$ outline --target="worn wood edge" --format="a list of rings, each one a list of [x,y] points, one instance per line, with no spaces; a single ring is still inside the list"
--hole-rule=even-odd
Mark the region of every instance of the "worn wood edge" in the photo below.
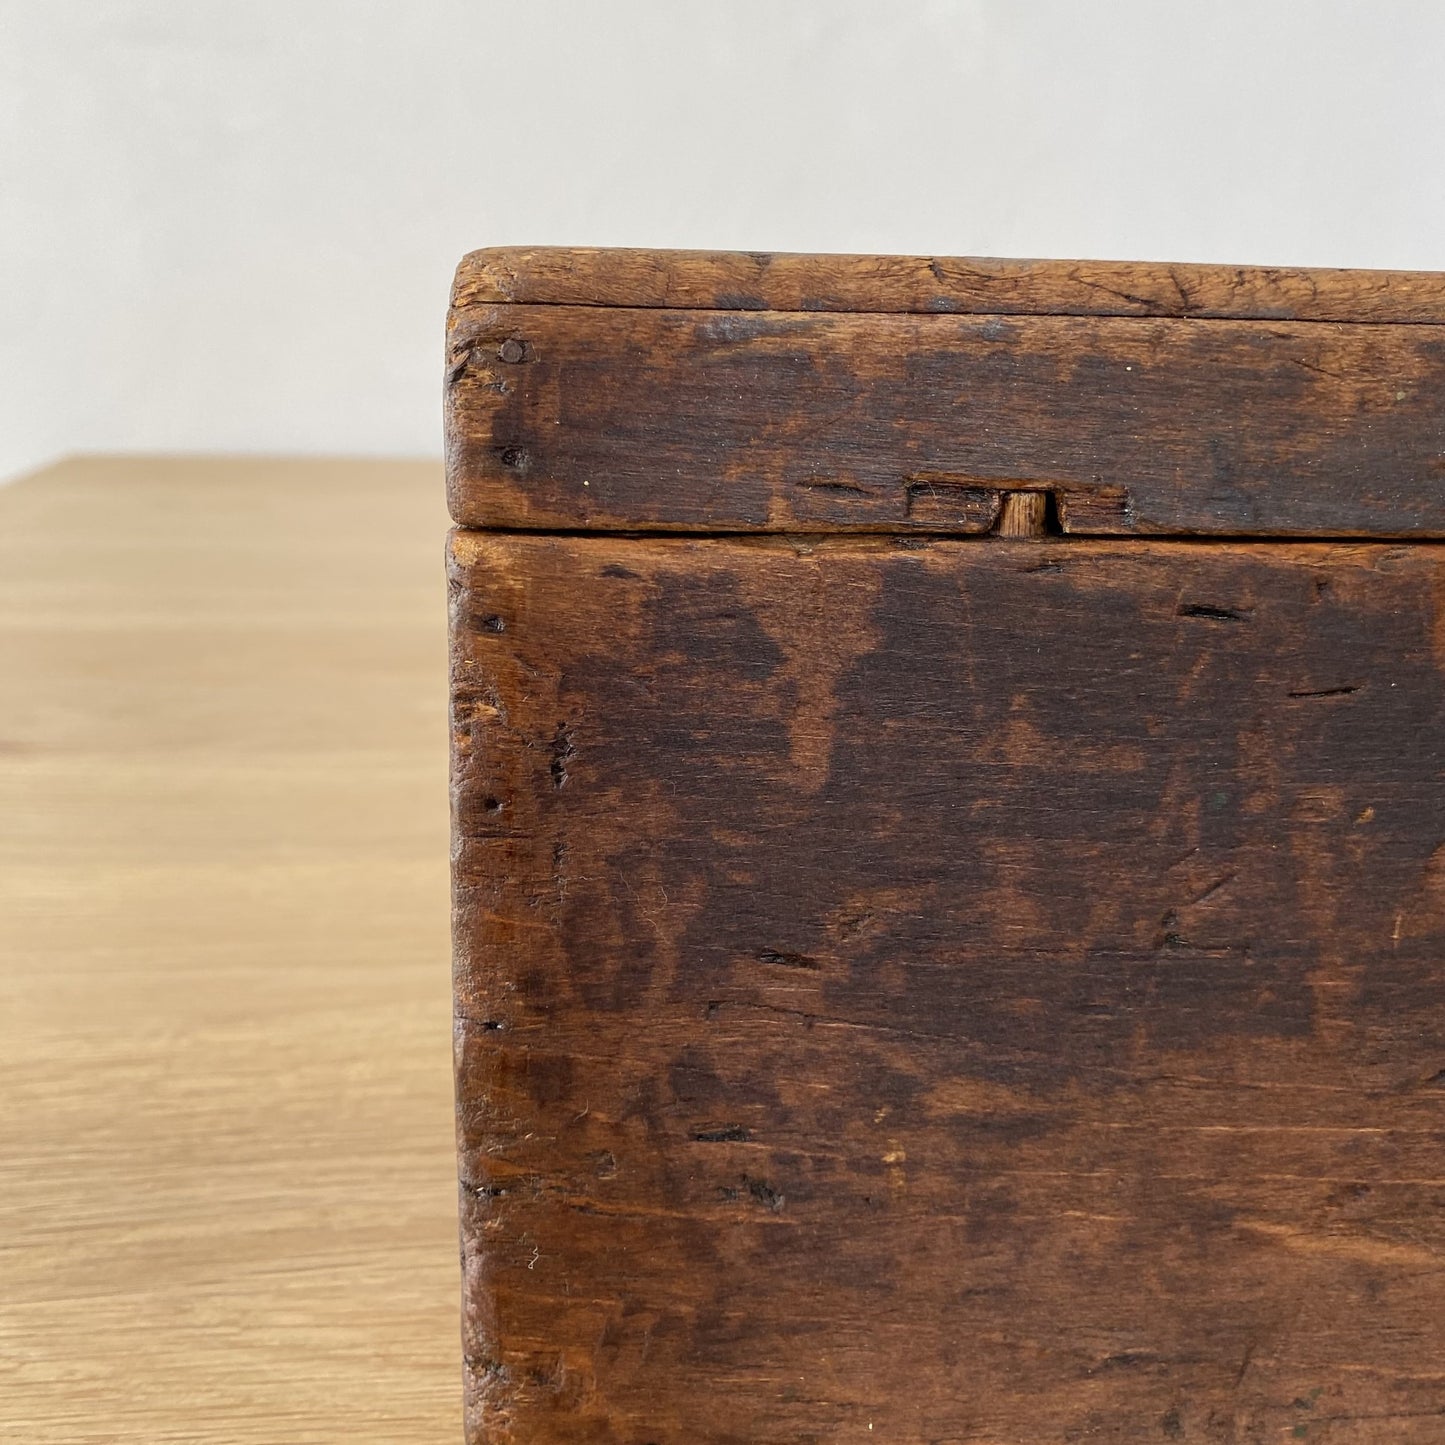
[[[453,307],[505,303],[688,309],[1179,317],[1238,320],[1281,320],[1409,324],[1445,322],[1445,272],[1272,267],[1185,263],[882,256],[868,255],[511,246],[476,250],[461,258],[450,295]]]
[[[1323,565],[1372,569],[1382,562],[1406,557],[1421,550],[1421,543],[1382,538],[1194,536],[1046,535],[965,534],[961,535],[875,533],[724,533],[712,534],[531,532],[455,525],[446,533],[445,558],[449,580],[456,586],[474,586],[484,574],[494,580],[510,576],[529,549],[561,543],[595,549],[598,556],[610,555],[621,542],[664,553],[722,554],[737,548],[780,553],[909,553],[934,548],[1012,548],[1019,555],[1066,558],[1071,552],[1133,557],[1147,547],[1155,555],[1195,553],[1212,557],[1235,555],[1308,566]]]

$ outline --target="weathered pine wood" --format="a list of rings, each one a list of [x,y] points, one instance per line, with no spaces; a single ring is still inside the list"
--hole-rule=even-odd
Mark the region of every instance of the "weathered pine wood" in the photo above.
[[[671,309],[1159,316],[1241,319],[1445,323],[1445,274],[1122,262],[675,251],[595,248],[511,247],[475,251],[461,261],[452,291],[455,305],[498,302],[667,308]]]
[[[996,525],[1004,492],[1053,492],[1060,526],[1073,533],[1322,536],[1445,536],[1445,326],[1043,316],[847,315],[539,305],[468,305],[453,311],[447,393],[449,487],[454,518],[468,527],[605,530],[986,532]]]
[[[1438,1445],[1445,1435],[1445,560],[1435,547],[992,539],[644,539],[462,534],[452,540],[457,1029],[469,1433],[476,1445],[742,1445],[746,1442],[1046,1445],[1064,1441]]]

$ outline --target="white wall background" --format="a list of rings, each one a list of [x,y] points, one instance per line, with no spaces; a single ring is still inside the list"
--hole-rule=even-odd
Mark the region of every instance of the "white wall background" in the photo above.
[[[432,0],[0,0],[0,477],[76,450],[205,450],[432,454],[437,452],[440,339],[450,269],[466,248],[521,242],[1149,258],[1445,269],[1445,2],[1434,0]]]

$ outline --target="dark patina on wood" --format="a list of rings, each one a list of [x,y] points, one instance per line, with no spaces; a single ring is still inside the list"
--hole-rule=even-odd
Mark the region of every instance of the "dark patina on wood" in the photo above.
[[[504,252],[470,256],[459,273],[451,319],[448,376],[448,474],[454,514],[465,526],[714,531],[868,530],[989,531],[1008,489],[1055,491],[1063,530],[1083,534],[1445,536],[1445,280],[1430,276],[1048,263],[922,262],[898,258],[728,257],[636,253]],[[902,279],[951,276],[950,306],[922,306]],[[724,289],[737,271],[757,271],[757,294]],[[810,310],[803,277],[836,282]]]
[[[720,531],[865,530],[988,531],[1002,490],[1054,490],[1065,530],[1082,534],[1445,535],[1445,327],[1053,316],[875,316],[531,306],[469,308],[457,314],[452,339],[449,476],[456,518],[471,526]]]
[[[1445,1434],[1445,558],[1429,543],[1107,537],[1061,534],[1076,493],[1021,475],[978,492],[930,537],[879,511],[867,537],[842,512],[775,514],[785,536],[617,536],[681,526],[668,464],[647,484],[619,450],[589,478],[611,499],[561,532],[556,471],[539,510],[452,537],[457,1056],[468,1427],[473,1442],[892,1442],[1027,1445],[1076,1440],[1439,1445]],[[652,304],[513,307],[506,333],[572,349],[516,413],[559,459],[612,443],[599,381],[566,389],[580,356],[601,376],[610,331],[620,372],[650,367],[666,396],[636,427],[660,426],[669,405],[715,405],[686,341],[647,359],[675,314]],[[453,381],[453,465],[496,415],[471,362]],[[694,439],[724,457],[778,377],[745,339],[735,431]],[[896,367],[894,317],[845,317],[855,371]],[[852,458],[860,471],[940,443],[913,411]],[[993,427],[1015,438],[1056,424],[998,390]],[[1321,454],[1358,422],[1321,404],[1297,436]],[[1202,403],[1169,432],[1184,477],[1198,461]],[[1195,355],[1199,388],[1237,385],[1220,351]],[[1430,331],[1392,321],[1369,326],[1387,350]],[[1296,539],[1300,512],[1261,491],[1256,502]],[[779,436],[769,452],[773,480],[786,479],[797,451]],[[1425,505],[1419,480],[1400,485],[1399,506]],[[730,516],[720,461],[709,505]],[[795,445],[843,446],[825,430]]]

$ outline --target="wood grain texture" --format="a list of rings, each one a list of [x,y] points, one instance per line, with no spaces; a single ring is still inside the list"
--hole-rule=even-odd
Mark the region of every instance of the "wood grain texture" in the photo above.
[[[1038,537],[1048,534],[1048,513],[1049,495],[1042,492],[1017,491],[1005,494],[996,532],[1000,537],[1011,538]]]
[[[1004,491],[1053,492],[1060,524],[1070,533],[1278,536],[1445,536],[1445,328],[1429,325],[1367,325],[1050,316],[945,316],[720,312],[635,308],[470,305],[452,311],[447,394],[448,480],[454,519],[471,527],[608,530],[985,532],[996,524]]]
[[[439,467],[414,463],[131,458],[74,460],[0,490],[0,1215],[0,1439],[18,1445],[335,1445],[339,1441],[431,1445],[460,1438],[455,1189],[447,975],[444,630]]]
[[[1065,1441],[1438,1445],[1445,1436],[1445,776],[1445,561],[1430,547],[903,539],[616,539],[458,534],[452,548],[457,1037],[470,1439],[481,1445],[737,1445],[760,1441],[1042,1445]]]
[[[1154,316],[1286,320],[1445,323],[1445,274],[1124,262],[675,251],[609,248],[511,247],[473,251],[460,262],[453,289],[454,304],[506,303],[649,307],[672,309]]]

